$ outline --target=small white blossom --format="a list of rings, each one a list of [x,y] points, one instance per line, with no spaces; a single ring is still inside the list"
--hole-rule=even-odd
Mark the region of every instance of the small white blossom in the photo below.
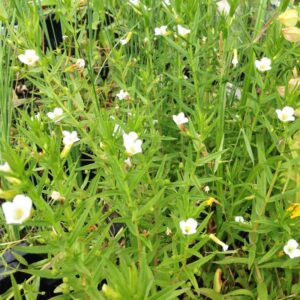
[[[55,201],[59,200],[61,198],[61,194],[57,191],[53,191],[51,194],[50,198],[51,196],[51,200],[52,199]]]
[[[228,250],[229,246],[228,245],[224,243],[222,246],[222,248],[224,252]]]
[[[123,136],[123,143],[125,148],[128,155],[132,156],[138,153],[141,153],[142,151],[141,144],[142,146],[142,140],[138,139],[138,136],[136,132],[129,132],[129,134],[124,133]]]
[[[132,165],[131,158],[129,157],[125,160],[124,161],[125,165],[130,168],[132,167]]]
[[[188,118],[186,118],[183,112],[181,112],[177,115],[174,115],[172,116],[173,120],[176,124],[178,126],[180,126],[186,123],[188,123]]]
[[[121,39],[120,42],[121,45],[123,46],[127,44],[128,42],[129,41],[125,38],[126,39]]]
[[[80,140],[77,135],[77,131],[71,131],[73,132],[66,131],[64,131],[62,132],[64,137],[63,138],[63,144],[69,146],[76,142]]]
[[[32,200],[28,197],[24,195],[16,195],[13,200],[12,202],[6,202],[2,204],[2,208],[6,221],[7,224],[20,224],[24,222],[30,215],[31,210],[32,206]]]
[[[35,115],[30,118],[32,121],[35,120],[35,119],[40,121],[41,117],[39,112],[38,111]]]
[[[39,59],[39,55],[38,57],[35,51],[36,50],[25,50],[25,53],[18,56],[18,59],[23,63],[27,65],[34,65]]]
[[[210,191],[210,187],[208,185],[203,188],[204,192],[208,193]]]
[[[217,2],[217,8],[220,14],[229,15],[230,11],[230,6],[227,0],[222,0]]]
[[[162,4],[165,6],[170,6],[171,5],[170,0],[162,0]]]
[[[78,69],[84,69],[85,67],[85,60],[81,58],[79,60],[78,58],[75,64],[76,65]]]
[[[235,216],[234,220],[236,221],[234,222],[241,223],[245,223],[245,221],[243,217],[244,216]]]
[[[156,27],[154,30],[154,35],[157,36],[163,36],[167,35],[167,26],[163,26],[159,27]]]
[[[234,67],[236,67],[238,63],[237,49],[234,49],[233,52],[233,56],[232,63]]]
[[[276,113],[278,117],[279,120],[283,122],[293,121],[295,120],[294,113],[295,113],[293,108],[288,106],[287,106],[282,109],[283,110],[277,109],[276,108]]]
[[[12,171],[8,163],[6,161],[4,164],[0,165],[0,171],[5,173],[9,173],[12,172]]]
[[[129,3],[133,5],[134,6],[139,6],[140,2],[140,0],[129,0]]]
[[[291,259],[295,258],[300,257],[300,250],[298,248],[298,244],[296,240],[292,239],[290,239],[284,247],[283,250]]]
[[[265,72],[266,71],[271,70],[271,60],[269,58],[265,57],[264,57],[260,60],[255,60],[255,65],[257,69],[261,72]]]
[[[127,99],[129,98],[129,94],[128,92],[123,90],[122,88],[119,93],[115,95],[120,99],[118,100],[122,100]]]
[[[168,236],[172,235],[172,230],[168,227],[167,226],[165,234]]]
[[[209,234],[209,238],[222,247],[224,252],[228,250],[229,246],[216,237],[214,234]]]
[[[270,0],[270,3],[274,6],[279,7],[280,5],[280,0]]]
[[[190,235],[196,233],[198,224],[196,220],[192,218],[190,218],[185,221],[181,221],[179,222],[180,228],[183,234],[188,235]]]
[[[183,37],[187,35],[191,32],[190,29],[188,29],[180,25],[177,25],[178,34]]]
[[[54,108],[53,112],[48,112],[47,115],[49,119],[56,121],[63,115],[63,109],[61,108],[55,107],[57,108]]]
[[[130,40],[132,36],[132,32],[128,32],[125,38],[120,40],[120,44],[122,45],[126,45]]]

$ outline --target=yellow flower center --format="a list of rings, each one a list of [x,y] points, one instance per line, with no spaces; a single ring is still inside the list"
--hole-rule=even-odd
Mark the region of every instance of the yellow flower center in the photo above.
[[[284,122],[285,121],[288,119],[288,115],[286,113],[282,113],[281,118]]]
[[[14,215],[15,219],[21,219],[24,214],[24,210],[21,208],[19,208],[14,211]]]
[[[185,230],[187,233],[191,231],[191,226],[187,225],[185,226]]]
[[[266,65],[262,64],[261,64],[260,68],[262,69],[260,70],[265,70],[266,69]]]

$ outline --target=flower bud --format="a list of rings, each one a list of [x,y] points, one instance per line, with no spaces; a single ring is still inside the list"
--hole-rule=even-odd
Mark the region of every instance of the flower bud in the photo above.
[[[289,89],[291,91],[293,91],[300,88],[300,77],[294,77],[296,78],[291,78],[288,83]]]
[[[282,29],[282,33],[285,39],[291,42],[296,42],[300,41],[300,29],[296,27],[287,27],[289,28],[284,28]]]
[[[284,97],[285,95],[285,86],[278,86],[277,89],[278,92],[281,97]]]
[[[299,19],[299,18],[297,10],[291,9],[284,12],[285,13],[280,14],[278,18],[279,22],[285,26],[289,27],[294,26],[296,25]]]
[[[218,268],[215,273],[214,278],[214,290],[218,293],[222,292],[221,291],[223,282],[222,281],[222,270],[219,268]]]
[[[112,299],[121,299],[120,295],[112,288],[106,284],[103,284],[102,289],[102,291],[107,298]]]

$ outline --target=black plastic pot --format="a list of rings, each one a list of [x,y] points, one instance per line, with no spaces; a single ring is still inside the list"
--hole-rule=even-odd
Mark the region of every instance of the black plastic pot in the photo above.
[[[12,248],[4,253],[0,258],[0,296],[9,289],[12,285],[10,275],[5,273],[12,272],[15,279],[17,283],[22,283],[31,276],[21,271],[28,268],[16,259],[16,256],[22,257],[29,265],[45,258],[46,257],[42,255],[32,254],[27,254],[20,251],[15,250]],[[36,298],[41,300],[50,298],[58,294],[53,293],[54,289],[62,282],[60,280],[46,279],[41,279],[40,284],[40,292],[44,292]],[[18,247],[26,247],[29,245],[25,242],[19,244]]]

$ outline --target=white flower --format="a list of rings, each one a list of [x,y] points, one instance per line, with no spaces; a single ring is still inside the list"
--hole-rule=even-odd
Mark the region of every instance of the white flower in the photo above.
[[[12,202],[6,202],[2,204],[2,207],[3,211],[6,221],[7,224],[20,224],[24,222],[30,215],[31,210],[32,206],[32,200],[28,197],[24,195],[16,195],[13,200]]]
[[[4,164],[0,165],[0,171],[5,173],[9,173],[12,172],[12,171],[8,163],[6,161]]]
[[[64,137],[63,140],[63,144],[65,145],[69,145],[69,146],[76,142],[80,140],[77,135],[77,132],[75,131],[70,132],[68,131],[64,131],[62,132]]]
[[[154,30],[154,35],[157,36],[163,36],[167,35],[167,26],[163,26],[159,27],[156,27]]]
[[[287,106],[282,109],[283,110],[277,109],[276,108],[276,113],[278,117],[279,120],[283,122],[293,121],[295,120],[294,113],[294,109],[291,107]]]
[[[190,33],[190,29],[188,29],[180,25],[177,25],[178,34],[181,36],[183,36],[183,37],[189,34]]]
[[[190,218],[185,221],[181,221],[179,222],[180,228],[183,234],[188,235],[190,235],[196,233],[198,224],[196,220],[192,218]]]
[[[228,245],[224,243],[222,246],[224,252],[228,250],[229,246]]]
[[[119,93],[115,95],[120,99],[118,100],[122,100],[130,98],[129,97],[129,96],[128,92],[123,90],[122,88]]]
[[[162,0],[162,4],[165,6],[170,6],[171,5],[170,0]]]
[[[57,191],[54,191],[52,192],[50,197],[54,200],[56,201],[60,199],[61,198],[61,194]]]
[[[280,6],[280,0],[270,0],[270,3],[275,6],[278,7]]]
[[[140,2],[140,0],[129,0],[129,3],[135,6],[139,6]]]
[[[233,52],[233,56],[232,63],[234,67],[236,67],[238,63],[237,49],[234,49]]]
[[[266,71],[271,70],[271,60],[269,58],[265,57],[264,57],[260,60],[255,60],[255,65],[257,69],[261,72],[265,72]]]
[[[289,257],[293,259],[294,258],[300,257],[300,250],[298,248],[298,244],[296,240],[292,239],[290,239],[284,247],[283,250]]]
[[[123,136],[123,143],[126,150],[127,154],[131,156],[142,152],[142,147],[141,149],[142,141],[143,140],[138,139],[138,136],[136,132],[129,132],[129,134],[124,133]]]
[[[241,223],[245,223],[245,221],[243,217],[244,216],[235,216],[234,220],[236,221],[234,222]]]
[[[210,190],[209,186],[208,185],[203,188],[204,192],[208,193]]]
[[[120,40],[120,44],[122,45],[126,45],[130,40],[132,36],[132,32],[128,32],[125,38]]]
[[[165,233],[167,236],[173,235],[172,234],[172,230],[168,227],[167,226]]]
[[[85,60],[81,58],[77,59],[77,60],[75,64],[77,67],[77,68],[82,69],[84,69],[85,65]]]
[[[29,65],[34,65],[39,59],[39,55],[38,57],[35,51],[36,50],[25,50],[25,53],[18,56],[19,60],[23,63]]]
[[[188,123],[188,118],[186,118],[183,112],[181,112],[177,115],[174,115],[172,116],[173,120],[176,124],[178,126],[180,126],[186,123]]]
[[[217,2],[217,8],[220,14],[229,15],[230,11],[230,6],[227,0],[222,0]]]
[[[32,117],[31,118],[32,121],[36,119],[36,120],[40,120],[41,118],[40,113],[38,112]]]
[[[229,247],[229,246],[216,237],[214,234],[209,234],[209,238],[219,245],[222,246],[223,250],[223,251],[227,251]]]
[[[130,168],[131,166],[132,168],[132,165],[131,158],[129,157],[125,160],[124,161],[125,165]]]
[[[49,119],[54,120],[58,120],[63,114],[63,109],[61,108],[55,107],[57,108],[54,108],[53,112],[48,112],[47,115]]]

